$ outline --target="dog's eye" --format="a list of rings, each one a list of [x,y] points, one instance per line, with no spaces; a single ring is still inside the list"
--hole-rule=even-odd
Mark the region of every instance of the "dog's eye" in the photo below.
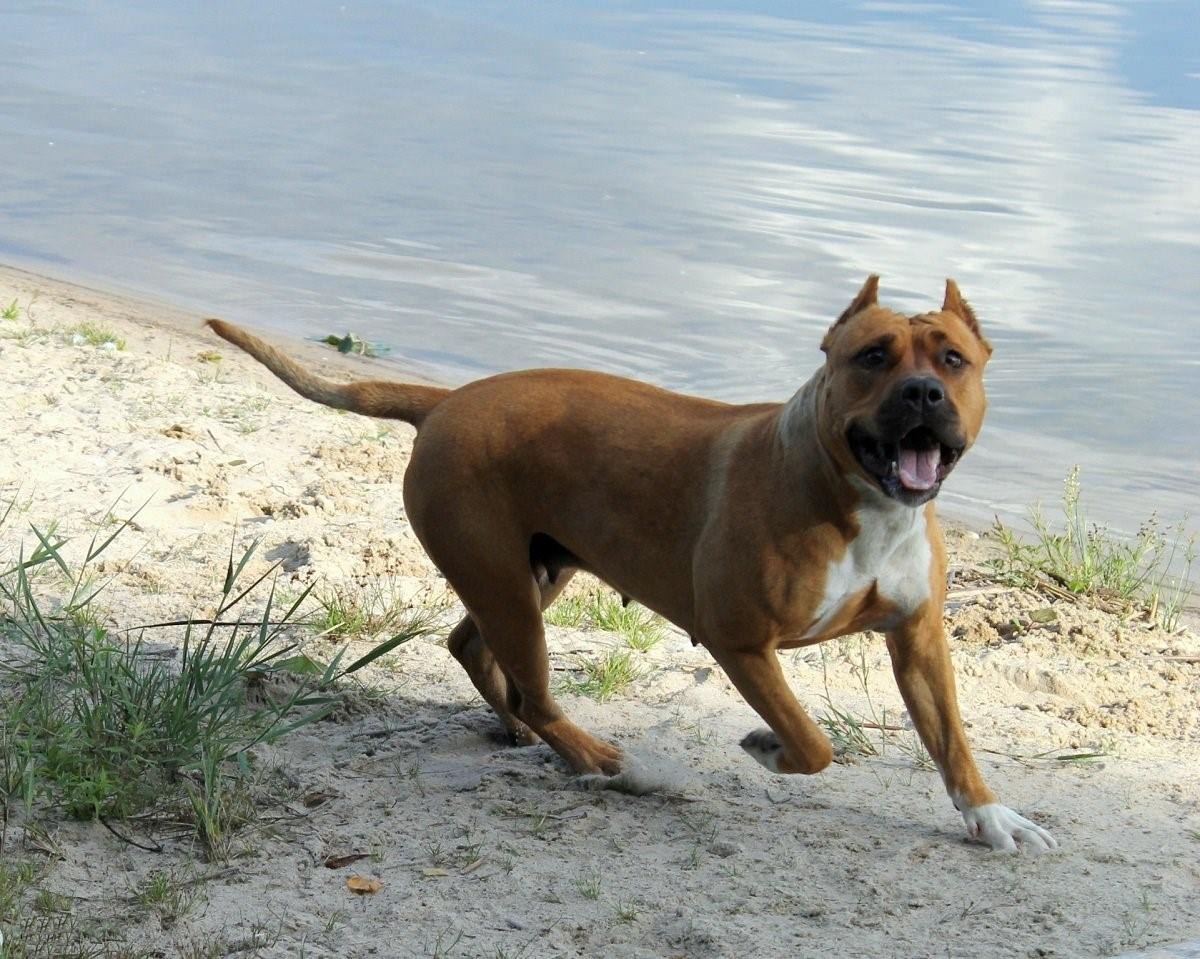
[[[948,368],[955,369],[960,369],[966,365],[966,361],[962,354],[954,350],[947,350],[943,357],[943,361]]]
[[[887,351],[881,346],[871,346],[861,351],[856,355],[855,360],[859,365],[866,369],[879,369],[885,364],[888,358]]]

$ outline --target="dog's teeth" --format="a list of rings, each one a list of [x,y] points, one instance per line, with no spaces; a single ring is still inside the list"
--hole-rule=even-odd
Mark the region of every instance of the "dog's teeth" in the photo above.
[[[888,469],[887,477],[893,477],[898,475],[898,461],[893,460],[889,462]]]

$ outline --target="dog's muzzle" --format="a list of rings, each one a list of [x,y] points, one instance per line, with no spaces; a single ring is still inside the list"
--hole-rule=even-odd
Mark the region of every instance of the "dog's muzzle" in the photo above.
[[[849,428],[845,437],[850,449],[863,471],[890,497],[911,506],[921,505],[936,496],[941,484],[961,456],[967,444],[955,410],[940,380],[932,377],[914,377],[900,383],[877,412],[873,423],[855,422]]]

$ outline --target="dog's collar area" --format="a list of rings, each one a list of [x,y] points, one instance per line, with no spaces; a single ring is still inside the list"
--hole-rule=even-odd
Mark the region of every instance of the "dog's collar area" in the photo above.
[[[857,463],[888,497],[905,505],[919,506],[934,498],[944,480],[961,456],[964,447],[946,443],[927,425],[914,426],[896,440],[881,439],[856,423],[847,430],[846,441]]]

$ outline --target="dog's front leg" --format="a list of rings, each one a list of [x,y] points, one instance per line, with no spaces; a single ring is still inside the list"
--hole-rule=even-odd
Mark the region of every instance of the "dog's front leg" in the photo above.
[[[982,841],[997,851],[1015,851],[1019,846],[1038,852],[1058,846],[1047,831],[1000,803],[982,779],[966,739],[958,709],[952,664],[941,620],[941,604],[928,603],[902,626],[887,633],[887,644],[898,685],[913,722],[928,752],[937,764],[950,797],[962,815],[970,838]]]
[[[827,737],[806,713],[788,686],[774,649],[762,647],[749,650],[710,650],[744,698],[768,724],[770,728],[753,731],[742,740],[741,745],[755,760],[773,772],[788,774],[812,774],[826,768],[832,760],[832,749]]]

